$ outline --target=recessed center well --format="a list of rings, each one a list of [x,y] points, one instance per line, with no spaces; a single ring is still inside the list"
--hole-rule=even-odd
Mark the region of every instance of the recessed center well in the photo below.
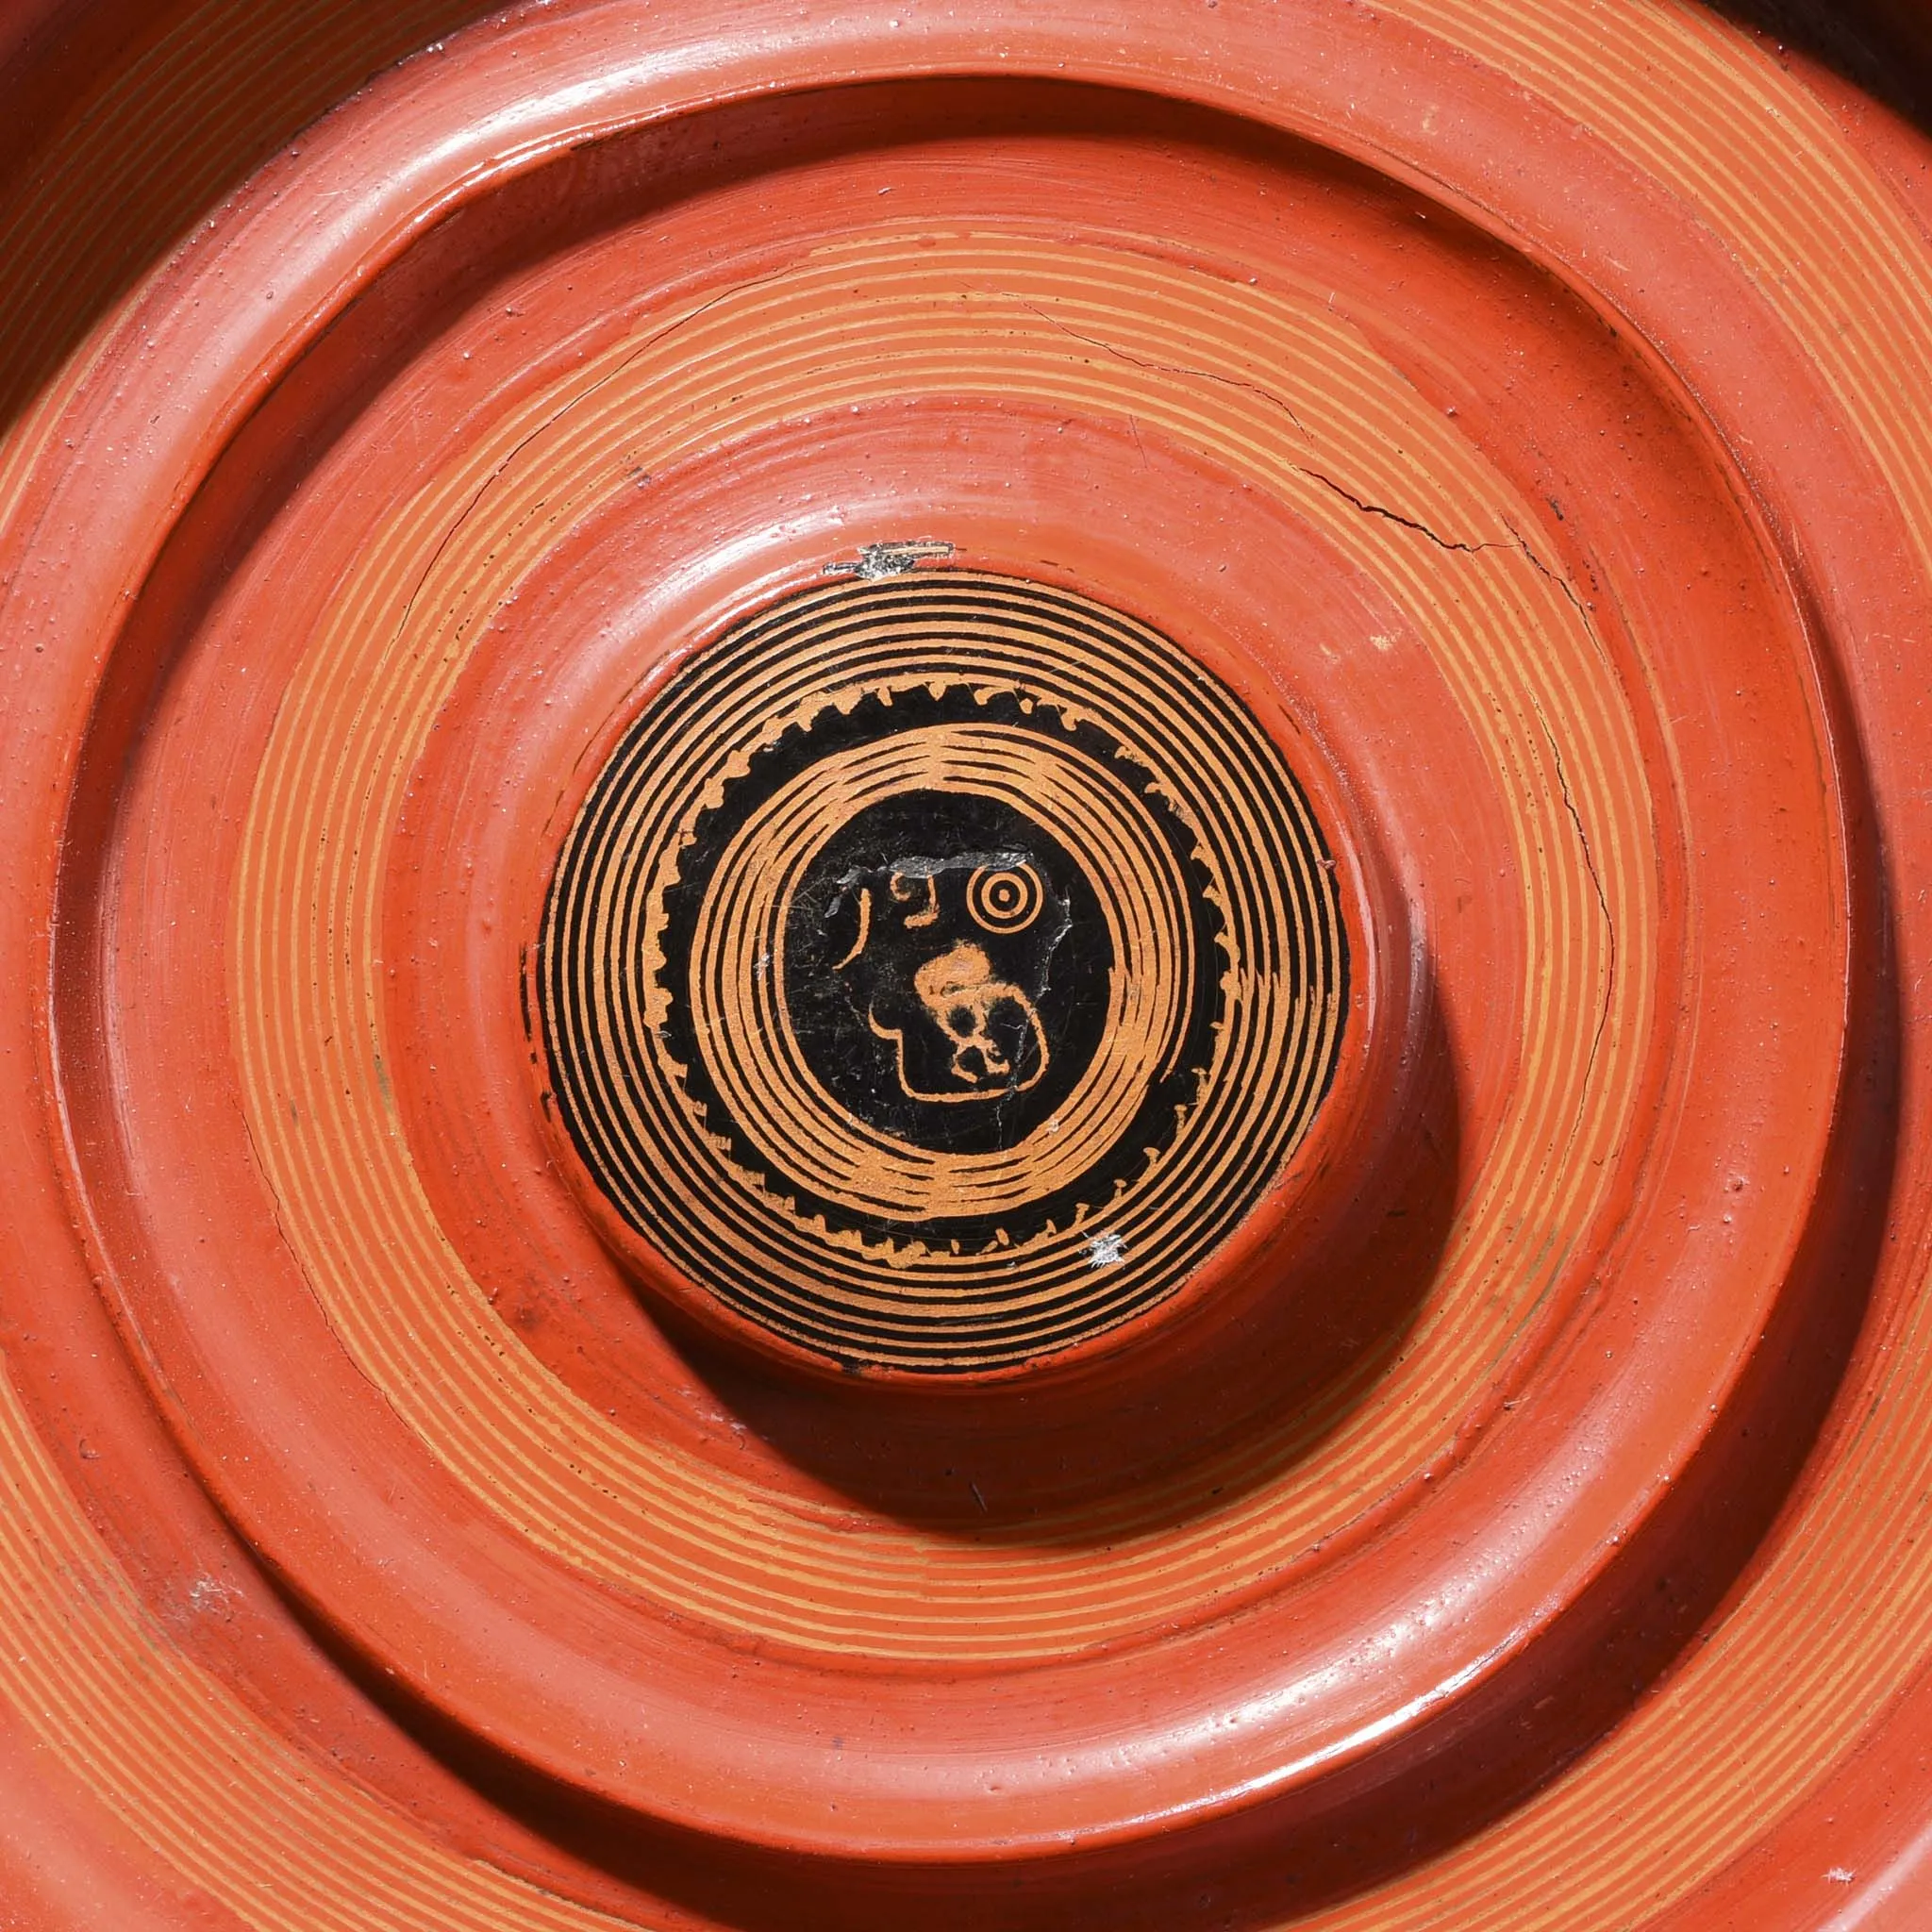
[[[1165,1298],[1246,1212],[1305,1129],[1333,1074],[1345,1006],[1346,945],[1322,836],[1276,749],[1233,695],[1151,630],[1068,593],[1007,579],[938,572],[812,591],[748,623],[696,658],[634,723],[581,808],[558,863],[545,925],[540,988],[555,1098],[585,1177],[631,1233],[733,1315],[840,1360],[955,1373],[1003,1366],[1087,1341]]]

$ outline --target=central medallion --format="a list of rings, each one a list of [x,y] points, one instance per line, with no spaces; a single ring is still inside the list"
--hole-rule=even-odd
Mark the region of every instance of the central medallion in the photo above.
[[[681,1069],[680,1087],[767,1188],[834,1229],[962,1246],[1008,1245],[1098,1210],[1173,1138],[1209,1064],[1224,995],[1213,945],[1222,921],[1191,871],[1194,839],[1115,739],[1024,689],[882,685],[817,709],[757,753],[696,821],[662,902],[663,1039]]]
[[[843,1105],[879,1129],[934,1150],[990,1152],[1012,1146],[1056,1111],[1091,1060],[1103,1034],[1113,953],[1101,906],[1076,861],[1029,816],[995,798],[965,791],[908,791],[863,809],[824,843],[802,878],[785,917],[784,1002],[808,1065]]]
[[[812,591],[749,622],[691,660],[634,722],[576,814],[556,871],[538,968],[549,1090],[602,1225],[685,1304],[846,1367],[955,1374],[1008,1369],[1092,1341],[1172,1295],[1276,1178],[1333,1077],[1345,1007],[1346,944],[1327,852],[1299,785],[1244,707],[1157,632],[1070,593],[1008,579],[937,571]]]

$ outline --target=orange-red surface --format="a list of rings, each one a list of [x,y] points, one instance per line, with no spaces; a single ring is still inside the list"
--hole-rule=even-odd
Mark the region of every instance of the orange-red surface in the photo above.
[[[1337,1927],[1909,1924],[1925,1905],[1928,1429],[1923,717],[1932,569],[1932,256],[1921,136],[1696,7],[1463,4],[722,9],[699,21],[624,0],[578,0],[496,16],[208,1],[122,35],[99,12],[41,76],[1,212],[0,675],[3,1244],[0,1248],[0,1907],[25,1925],[1316,1925]],[[837,582],[908,540],[921,581],[1050,586],[1168,639],[1263,733],[1323,827],[1350,964],[1332,1088],[1267,1185],[1137,1320],[947,1386],[776,1349],[575,1168],[534,1005],[552,871],[606,760],[706,649],[762,608]],[[1260,998],[1232,939],[1226,1002]],[[1139,1238],[1096,1222],[1095,1269]]]

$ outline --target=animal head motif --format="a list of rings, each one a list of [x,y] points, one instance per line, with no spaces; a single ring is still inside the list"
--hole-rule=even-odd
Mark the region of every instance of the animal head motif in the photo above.
[[[835,911],[849,906],[858,935],[837,967],[855,1006],[876,1036],[893,1044],[898,1083],[908,1099],[967,1104],[1024,1092],[1039,1082],[1051,1061],[1051,1045],[1038,1011],[1055,947],[1071,923],[1066,903],[1052,892],[1039,868],[1024,852],[967,853],[942,859],[914,857],[845,876]]]

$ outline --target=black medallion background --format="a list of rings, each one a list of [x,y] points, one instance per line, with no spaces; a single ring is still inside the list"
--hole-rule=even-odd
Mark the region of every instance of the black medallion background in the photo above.
[[[947,568],[810,586],[744,619],[682,662],[630,720],[579,805],[558,855],[528,982],[538,1103],[567,1144],[566,1176],[625,1231],[604,1230],[645,1290],[745,1341],[754,1332],[842,1374],[1000,1374],[1082,1348],[1177,1294],[1281,1178],[1333,1082],[1350,1013],[1350,938],[1338,866],[1284,749],[1234,690],[1158,630],[1073,591],[984,572]],[[910,1044],[908,983],[929,1018],[958,995],[951,1042]],[[710,1067],[755,1106],[773,1157],[727,1111]],[[1105,848],[1074,852],[1064,798],[1078,763],[1081,824]],[[861,946],[856,910],[867,888],[893,921]],[[934,758],[893,739],[928,726],[956,749]],[[1050,1131],[1057,1094],[1078,1139],[1063,1143]],[[973,1205],[977,1218],[935,1219],[929,1202]],[[1005,816],[962,804],[955,791],[1006,801]],[[936,1177],[953,1160],[989,1171]]]
[[[1216,938],[1223,927],[1190,831],[1164,802],[1153,777],[1105,730],[1084,719],[1070,730],[1057,712],[1020,693],[955,687],[864,696],[847,711],[828,709],[756,755],[717,808],[701,815],[664,901],[662,985],[671,1005],[662,1038],[708,1130],[728,1140],[732,1158],[804,1215],[822,1216],[827,1227],[972,1247],[1024,1240],[1109,1201],[1172,1141],[1210,1061],[1224,996]],[[1172,852],[1187,889],[1191,998],[1127,1128],[1076,1182],[1000,1215],[895,1220],[859,1214],[815,1192],[809,1176],[782,1171],[741,1131],[707,1073],[693,1024],[688,975],[696,925],[715,868],[741,828],[782,787],[824,757],[925,726],[946,724],[1000,725],[1086,753],[1122,782]],[[868,1125],[922,1148],[971,1154],[1009,1149],[1050,1118],[1093,1058],[1106,1023],[1112,948],[1094,888],[1076,858],[1028,816],[977,794],[917,791],[899,793],[853,816],[808,863],[786,919],[786,998],[802,1052],[824,1088]],[[974,864],[1028,861],[1040,871],[1046,901],[1020,941],[1063,922],[1044,958],[1036,1006],[1051,1055],[1043,1075],[1021,1091],[1028,1064],[1019,1058],[1013,1081],[994,1095],[951,1104],[908,1097],[898,1077],[894,1048],[867,1024],[867,1007],[838,965],[857,937],[857,892],[911,860],[942,867],[941,932],[983,945],[994,964],[1024,973],[1024,949],[962,919],[956,899]]]
[[[1000,801],[975,794],[919,790],[899,793],[855,815],[814,857],[794,895],[787,917],[784,998],[807,1062],[830,1093],[861,1120],[896,1139],[933,1150],[980,1154],[1011,1148],[1053,1116],[1092,1059],[1105,1027],[1113,949],[1098,901],[1082,868],[1040,824]],[[954,1024],[954,1036],[970,1024],[991,1035],[1005,1067],[969,1051],[958,1073],[948,1066],[953,1041],[912,990],[920,973],[963,948],[974,948],[1018,994]],[[1024,927],[1005,932],[974,916],[969,888],[980,876],[1030,874],[1042,883],[1039,903]]]

